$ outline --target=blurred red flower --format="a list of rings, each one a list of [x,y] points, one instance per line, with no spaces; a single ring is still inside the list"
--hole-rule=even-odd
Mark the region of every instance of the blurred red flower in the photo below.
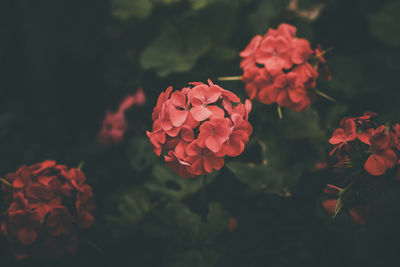
[[[22,166],[15,172],[8,173],[4,178],[10,185],[3,184],[2,188],[6,193],[4,201],[8,208],[7,215],[0,220],[1,232],[7,236],[17,258],[25,258],[32,255],[28,252],[39,252],[45,254],[49,251],[53,251],[55,247],[48,245],[57,242],[57,255],[62,255],[68,252],[75,252],[77,242],[69,243],[62,240],[76,240],[76,233],[79,228],[87,228],[93,224],[95,205],[91,187],[85,183],[86,178],[81,170],[63,165],[57,165],[55,161],[47,160],[30,166]]]
[[[123,139],[126,131],[128,127],[125,116],[125,111],[135,105],[140,106],[144,104],[146,100],[146,96],[142,88],[140,88],[133,94],[129,95],[124,98],[119,107],[117,112],[107,111],[106,115],[102,123],[102,127],[99,133],[98,138],[99,143],[103,145],[103,146],[107,146],[120,143]]]
[[[313,51],[308,40],[296,37],[296,27],[282,22],[277,29],[269,29],[265,36],[257,35],[253,38],[244,50],[239,54],[242,58],[240,66],[243,70],[242,80],[246,83],[246,91],[251,99],[255,99],[265,104],[269,104],[276,103],[280,106],[287,107],[296,111],[302,111],[308,109],[311,104],[314,100],[316,95],[314,91],[309,89],[315,88],[320,69],[318,66],[322,64],[326,67],[326,59],[322,57],[322,52],[320,47]],[[326,68],[322,69],[326,72]]]

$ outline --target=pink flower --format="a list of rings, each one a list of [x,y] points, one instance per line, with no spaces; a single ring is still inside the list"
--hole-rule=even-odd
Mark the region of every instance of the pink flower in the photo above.
[[[252,133],[252,128],[248,120],[248,115],[251,109],[251,103],[249,99],[244,104],[240,103],[240,99],[233,93],[218,86],[208,80],[208,84],[196,82],[190,83],[193,87],[186,87],[171,94],[172,89],[168,88],[166,92],[161,94],[153,113],[153,130],[146,132],[155,153],[159,156],[163,156],[168,166],[184,178],[205,174],[223,168],[225,155],[236,156],[242,153]]]

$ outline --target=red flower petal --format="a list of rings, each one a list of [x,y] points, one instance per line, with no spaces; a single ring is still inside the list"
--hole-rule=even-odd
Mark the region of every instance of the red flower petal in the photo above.
[[[36,232],[33,228],[29,227],[26,227],[19,229],[17,232],[18,239],[20,240],[22,244],[27,245],[27,246],[33,244],[37,237],[37,233]]]
[[[367,221],[368,217],[368,213],[370,212],[370,206],[368,205],[365,206],[355,207],[349,210],[349,213],[354,223],[360,225],[365,225]]]
[[[212,112],[207,109],[206,107],[202,106],[196,106],[198,107],[193,107],[190,111],[191,114],[195,120],[200,122],[203,121],[211,116]]]
[[[365,170],[372,175],[377,176],[382,175],[386,172],[387,168],[385,161],[383,158],[374,154],[367,159],[364,165]]]

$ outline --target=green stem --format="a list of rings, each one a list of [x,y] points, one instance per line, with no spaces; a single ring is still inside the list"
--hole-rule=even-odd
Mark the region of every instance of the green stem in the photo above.
[[[234,81],[241,80],[242,78],[242,76],[229,76],[225,77],[218,77],[217,80],[220,81]]]
[[[81,170],[83,167],[85,163],[84,161],[81,161],[78,166],[77,169]]]
[[[327,95],[321,91],[317,89],[314,89],[316,93],[317,94],[328,100],[332,102],[336,102],[337,101],[333,98]]]
[[[283,117],[281,106],[278,105],[277,108],[278,115],[279,119],[281,119],[282,121]]]
[[[0,178],[0,182],[1,182],[8,186],[9,187],[13,187],[12,184],[11,184],[6,180],[4,178]]]

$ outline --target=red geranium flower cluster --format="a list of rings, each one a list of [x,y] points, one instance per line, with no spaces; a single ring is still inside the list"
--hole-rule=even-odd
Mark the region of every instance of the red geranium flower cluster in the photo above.
[[[107,111],[106,115],[103,121],[102,126],[98,138],[98,140],[102,145],[107,146],[120,143],[122,141],[126,131],[128,127],[125,117],[125,111],[135,105],[141,106],[145,103],[146,97],[142,88],[139,88],[136,93],[126,96],[124,100],[121,103],[117,112]]]
[[[38,256],[47,254],[56,256],[60,256],[66,253],[73,253],[76,249],[78,241],[77,230],[87,228],[93,224],[95,205],[91,187],[85,183],[86,177],[80,169],[70,168],[64,165],[57,165],[55,161],[47,160],[41,163],[28,166],[24,165],[15,172],[9,173],[5,176],[3,189],[6,193],[4,200],[7,210],[6,216],[1,219],[1,232],[7,236],[17,258],[25,258],[33,255]]]
[[[355,224],[362,225],[366,224],[370,210],[371,209],[370,205],[366,204],[367,205],[357,205],[347,209],[350,216]],[[342,206],[342,200],[335,198],[328,198],[322,202],[322,205],[328,214],[334,216]],[[339,195],[343,190],[343,189],[333,185],[328,184],[324,189],[324,193],[330,195]]]
[[[316,84],[316,80],[319,75],[318,71],[326,61],[320,48],[313,51],[309,42],[305,39],[296,37],[296,27],[283,23],[276,29],[269,29],[265,36],[257,35],[252,39],[248,45],[239,55],[243,58],[240,65],[244,72],[242,78],[246,84],[245,88],[250,98],[255,99],[265,104],[269,104],[276,103],[280,106],[289,108],[296,111],[302,111],[308,109],[315,98],[315,90],[309,90],[315,88]],[[315,61],[311,62],[312,57]]]
[[[190,84],[195,87],[186,87],[179,91],[172,92],[172,87],[161,93],[152,115],[153,121],[153,127],[152,132],[147,132],[154,151],[159,157],[162,153],[168,166],[178,173],[182,177],[192,177],[209,173],[214,169],[218,170],[222,168],[225,156],[236,156],[242,153],[252,133],[252,127],[248,120],[248,115],[252,106],[250,100],[246,100],[245,104],[240,103],[240,99],[233,93],[214,84],[209,79],[208,84],[196,82]]]
[[[332,135],[329,142],[335,146],[331,153],[331,155],[335,153],[342,164],[338,164],[339,166],[344,164],[344,161],[350,158],[349,154],[351,151],[356,149],[366,155],[367,159],[364,163],[365,170],[370,174],[376,176],[383,175],[387,170],[392,168],[396,165],[400,148],[400,125],[398,124],[391,128],[386,125],[378,125],[370,120],[372,116],[376,116],[376,113],[370,112],[364,112],[363,116],[357,117],[347,117],[342,119],[340,123],[341,128],[335,130]],[[343,147],[345,155],[343,155]]]

